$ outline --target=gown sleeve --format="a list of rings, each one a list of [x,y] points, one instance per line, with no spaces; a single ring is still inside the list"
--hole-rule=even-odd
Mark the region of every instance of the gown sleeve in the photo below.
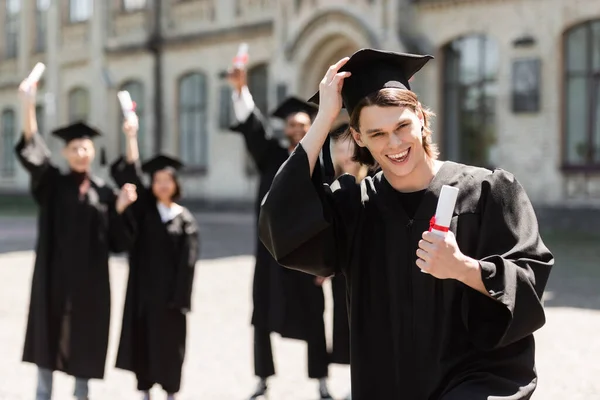
[[[195,220],[191,214],[186,211],[186,217],[184,243],[181,253],[181,258],[179,261],[175,282],[175,286],[173,290],[172,299],[170,304],[171,308],[182,311],[184,313],[191,311],[191,302],[195,268],[196,261],[198,260],[200,243],[198,226]]]
[[[482,212],[477,258],[481,266],[482,280],[491,298],[468,287],[463,302],[463,315],[466,326],[475,345],[486,350],[505,346],[525,338],[544,325],[545,317],[541,299],[555,259],[540,237],[537,219],[531,203],[523,188],[511,174],[502,170],[496,170],[483,183],[481,204]]]
[[[259,219],[259,237],[274,258],[283,266],[319,276],[332,276],[340,271],[340,265],[349,265],[345,258],[349,251],[348,247],[357,213],[356,207],[360,204],[360,188],[351,175],[344,175],[330,186],[322,183],[317,173],[311,178],[307,154],[300,144],[279,170],[269,191],[262,201]]]
[[[109,228],[108,232],[109,242],[109,248],[112,253],[122,253],[128,251],[133,243],[135,234],[135,226],[134,217],[132,214],[132,208],[134,203],[131,205],[120,214],[116,210],[116,203],[119,191],[115,190],[113,192],[113,196],[109,204],[108,211]]]
[[[20,139],[15,148],[16,153],[20,162],[30,175],[31,179],[30,184],[30,189],[35,200],[39,204],[43,202],[46,195],[51,187],[51,177],[59,173],[57,168],[53,166],[50,160],[50,152],[43,138],[36,132],[28,142],[23,134]]]
[[[233,131],[242,133],[245,143],[247,149],[254,161],[259,171],[263,172],[268,164],[269,158],[273,151],[281,149],[281,147],[276,139],[272,138],[267,138],[263,118],[258,110],[254,109],[245,121],[230,128]]]

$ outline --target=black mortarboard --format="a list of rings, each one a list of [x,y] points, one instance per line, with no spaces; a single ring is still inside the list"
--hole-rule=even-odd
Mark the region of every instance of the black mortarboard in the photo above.
[[[372,49],[361,49],[352,55],[345,65],[341,67],[339,72],[349,71],[353,74],[344,80],[341,94],[344,106],[350,115],[355,107],[363,98],[384,88],[397,88],[410,90],[409,81],[415,73],[419,71],[434,56],[426,55],[418,55],[383,51]],[[319,91],[308,100],[318,105],[319,99]]]
[[[82,139],[87,138],[92,139],[97,136],[101,136],[101,133],[84,122],[79,121],[70,125],[58,129],[52,132],[52,134],[62,139],[67,143],[73,140],[78,139]]]
[[[183,167],[183,163],[177,159],[164,155],[157,155],[143,164],[142,167],[143,172],[153,174],[157,171],[169,168],[176,171]]]
[[[307,113],[312,119],[318,110],[318,107],[313,104],[307,102],[296,97],[289,97],[281,103],[271,114],[273,117],[280,118],[284,120],[288,118],[292,114],[296,113],[301,112]]]

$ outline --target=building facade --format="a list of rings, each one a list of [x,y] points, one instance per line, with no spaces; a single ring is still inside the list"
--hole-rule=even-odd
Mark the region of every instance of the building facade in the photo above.
[[[239,136],[227,130],[232,120],[230,91],[221,74],[228,67],[241,41],[250,44],[250,85],[258,107],[266,113],[288,94],[310,97],[329,65],[363,47],[432,54],[436,57],[412,83],[424,104],[436,111],[435,139],[441,146],[443,159],[506,169],[517,175],[535,203],[560,206],[583,205],[600,206],[600,2],[593,0],[166,0],[0,0],[0,135],[0,191],[26,192],[28,178],[15,160],[13,148],[21,130],[17,86],[38,60],[48,67],[38,90],[40,127],[59,164],[61,144],[48,134],[54,128],[82,118],[105,133],[98,143],[104,148],[109,162],[123,152],[122,118],[116,94],[121,89],[129,90],[138,106],[142,156],[149,156],[158,151],[181,157],[188,166],[183,176],[187,196],[210,201],[234,200],[250,201],[255,197],[256,173]],[[274,120],[272,134],[279,134]],[[96,165],[105,176],[106,168]]]

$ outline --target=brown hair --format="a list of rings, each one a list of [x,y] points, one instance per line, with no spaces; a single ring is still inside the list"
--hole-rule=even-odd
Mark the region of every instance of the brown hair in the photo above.
[[[431,137],[432,132],[430,126],[431,119],[434,117],[434,113],[420,104],[417,95],[410,90],[393,88],[385,88],[364,98],[354,109],[350,117],[350,127],[360,133],[360,126],[359,122],[361,110],[365,107],[369,106],[390,107],[408,107],[415,112],[422,110],[424,118],[423,137],[422,142],[426,155],[433,159],[437,158],[439,154],[437,146],[432,142]],[[355,145],[354,151],[353,160],[370,167],[377,167],[375,160],[367,148]],[[349,129],[342,135],[345,137],[351,137],[351,130]]]

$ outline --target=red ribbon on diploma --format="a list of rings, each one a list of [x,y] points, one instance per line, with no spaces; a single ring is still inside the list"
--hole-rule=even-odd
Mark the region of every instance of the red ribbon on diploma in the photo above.
[[[447,227],[441,226],[436,224],[436,220],[435,215],[432,218],[431,217],[429,230],[430,232],[435,229],[435,230],[443,232],[447,232],[449,231],[449,227]]]

